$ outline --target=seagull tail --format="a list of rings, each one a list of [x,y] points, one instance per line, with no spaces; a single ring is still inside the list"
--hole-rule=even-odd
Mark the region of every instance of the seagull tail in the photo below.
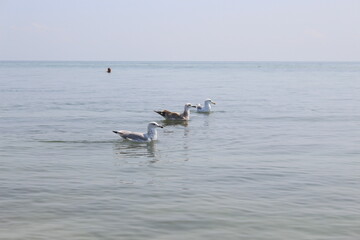
[[[165,117],[165,112],[163,111],[153,111],[159,114],[164,117]]]
[[[124,134],[123,130],[119,131],[113,131],[113,133],[114,133],[125,139],[127,139],[125,135]]]

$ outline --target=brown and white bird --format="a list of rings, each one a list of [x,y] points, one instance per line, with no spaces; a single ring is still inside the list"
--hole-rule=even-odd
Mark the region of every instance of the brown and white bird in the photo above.
[[[167,110],[159,111],[154,111],[164,117],[167,120],[184,120],[186,121],[190,119],[190,108],[192,107],[196,108],[197,107],[193,105],[190,103],[186,103],[184,107],[184,112],[182,113],[172,112]]]
[[[133,132],[125,130],[115,131],[113,131],[114,133],[118,135],[124,139],[136,142],[150,142],[154,140],[157,140],[157,133],[156,128],[161,127],[159,128],[163,128],[163,126],[155,122],[151,122],[148,124],[147,133]]]

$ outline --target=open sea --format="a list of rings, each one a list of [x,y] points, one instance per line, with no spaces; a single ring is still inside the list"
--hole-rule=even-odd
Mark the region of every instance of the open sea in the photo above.
[[[360,62],[34,62],[2,62],[0,69],[0,240],[96,240],[150,240],[219,240],[247,239],[256,240],[360,240]],[[210,114],[192,112],[189,124],[167,124],[154,110],[182,111],[185,103],[202,104],[207,97],[217,103]],[[158,140],[152,143],[137,143],[121,140],[112,130],[129,130],[143,132],[151,120],[167,126],[158,130]],[[109,66],[113,73],[105,73]]]

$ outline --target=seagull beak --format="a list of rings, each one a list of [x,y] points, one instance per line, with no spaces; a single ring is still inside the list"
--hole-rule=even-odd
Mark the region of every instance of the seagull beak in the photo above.
[[[216,102],[212,102],[212,104],[216,105]]]
[[[197,106],[196,105],[192,105],[191,107],[196,108]]]
[[[163,128],[165,127],[162,125],[158,125],[158,127]]]
[[[113,133],[117,134],[118,132],[117,131],[113,131]]]

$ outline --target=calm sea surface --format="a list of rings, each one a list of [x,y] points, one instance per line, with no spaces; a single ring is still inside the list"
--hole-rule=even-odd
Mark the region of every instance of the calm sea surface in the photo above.
[[[319,239],[359,240],[360,236],[360,63],[228,62],[0,62],[0,239],[12,240],[115,239],[180,239],[265,239],[308,240]],[[185,103],[202,103],[207,97],[218,103],[210,114],[193,113],[187,125],[168,125],[158,131],[159,140],[150,144],[122,141],[112,130],[130,130],[144,132],[149,121],[155,121],[164,124],[162,117],[152,111],[165,109],[182,112]],[[105,72],[109,66],[113,69],[111,75]]]

